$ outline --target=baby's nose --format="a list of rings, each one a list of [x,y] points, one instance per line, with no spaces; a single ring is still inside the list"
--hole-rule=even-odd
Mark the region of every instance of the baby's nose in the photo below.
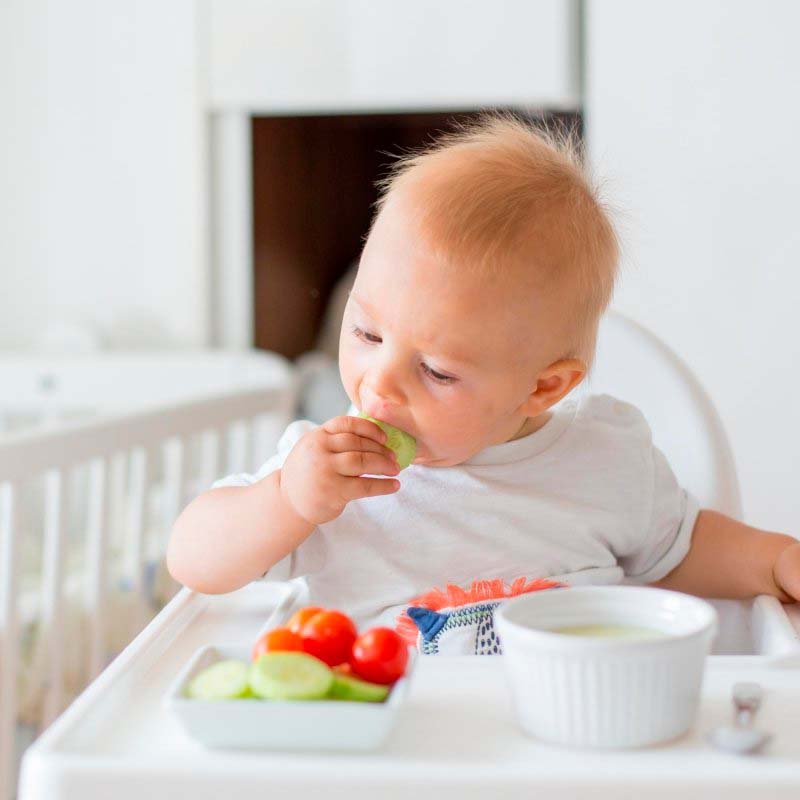
[[[362,394],[362,410],[366,412],[369,416],[388,421],[387,418],[393,416],[400,403],[394,395],[369,391]]]
[[[390,414],[399,406],[403,404],[403,395],[398,383],[382,374],[378,376],[372,376],[366,384],[366,388],[362,393],[362,408],[371,416],[381,419]]]

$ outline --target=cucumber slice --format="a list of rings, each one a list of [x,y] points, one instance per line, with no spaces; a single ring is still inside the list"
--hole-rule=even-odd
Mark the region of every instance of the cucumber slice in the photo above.
[[[416,453],[416,440],[409,434],[387,423],[369,416],[363,412],[358,415],[375,423],[387,434],[386,446],[390,449],[395,452],[401,470],[410,465],[414,458]]]
[[[335,672],[333,683],[329,692],[329,697],[333,699],[342,700],[370,702],[382,702],[388,697],[390,690],[389,686],[369,682],[347,675]]]
[[[310,700],[324,698],[329,691],[333,680],[333,672],[324,662],[308,654],[288,651],[277,651],[261,655],[250,668],[250,687],[255,695],[264,699],[283,700]]]
[[[186,691],[187,696],[194,699],[213,700],[233,699],[247,696],[249,688],[248,681],[249,666],[243,662],[232,660],[222,660],[205,669],[194,677],[189,684]]]

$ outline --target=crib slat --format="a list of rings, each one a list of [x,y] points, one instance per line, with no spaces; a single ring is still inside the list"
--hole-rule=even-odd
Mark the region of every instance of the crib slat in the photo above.
[[[50,470],[45,475],[45,509],[42,599],[42,630],[46,640],[45,648],[47,653],[47,681],[42,714],[42,727],[46,727],[61,711],[63,692],[64,641],[63,632],[64,586],[63,573],[65,504],[63,486],[63,475],[61,470]]]
[[[247,472],[251,471],[250,458],[250,423],[246,420],[240,419],[235,421],[231,427],[231,433],[230,472]]]
[[[87,609],[90,622],[89,665],[89,680],[94,679],[104,667],[106,658],[107,608],[108,599],[107,580],[107,541],[110,515],[109,510],[110,481],[108,477],[109,458],[94,459],[90,462],[89,475],[87,542]]]
[[[185,472],[185,444],[182,437],[173,437],[164,444],[164,497],[162,527],[163,539],[159,552],[164,553],[171,529],[182,508],[184,494]]]
[[[247,419],[243,419],[241,423],[241,435],[243,440],[242,447],[242,469],[249,473],[255,472],[255,466],[253,462],[254,445],[253,438],[253,425],[252,420]]]
[[[15,514],[16,484],[5,482],[0,485],[0,799],[11,798],[14,787],[16,768],[16,753],[15,742],[17,707],[18,631],[16,585],[17,581]]]
[[[130,500],[128,522],[128,535],[126,539],[127,574],[131,576],[132,588],[135,598],[137,631],[146,623],[150,615],[145,573],[146,563],[145,530],[147,515],[146,499],[151,460],[147,449],[139,447],[132,451],[130,457],[130,482],[129,486]]]
[[[283,424],[277,425],[275,417],[265,414],[260,414],[253,419],[252,424],[253,467],[255,472],[274,452],[278,441],[283,429]]]
[[[126,521],[125,508],[126,497],[125,493],[126,463],[126,453],[122,451],[115,454],[110,460],[110,499],[111,503],[110,512],[110,522],[109,543],[113,543],[115,548],[122,549],[124,545]]]
[[[221,473],[220,477],[232,473],[230,455],[230,426],[226,425],[220,427],[218,431],[219,441],[219,454],[218,463]]]
[[[198,491],[202,492],[210,488],[213,482],[220,476],[219,471],[219,433],[212,429],[201,432],[201,446]]]

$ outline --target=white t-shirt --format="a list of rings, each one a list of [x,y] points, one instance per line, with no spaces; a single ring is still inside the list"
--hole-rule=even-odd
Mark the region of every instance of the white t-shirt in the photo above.
[[[606,394],[563,400],[544,427],[520,439],[485,448],[464,463],[447,467],[410,466],[400,473],[401,489],[394,494],[351,501],[338,518],[318,526],[304,543],[265,574],[266,581],[304,577],[310,594],[309,604],[341,609],[352,616],[358,625],[392,624],[414,596],[451,582],[466,588],[477,579],[555,578],[570,584],[653,583],[680,563],[688,552],[699,507],[695,499],[680,487],[663,454],[653,445],[650,428],[639,410]],[[277,453],[253,475],[235,474],[215,483],[213,487],[249,485],[280,468],[296,441],[316,424],[306,420],[291,422],[280,439]]]

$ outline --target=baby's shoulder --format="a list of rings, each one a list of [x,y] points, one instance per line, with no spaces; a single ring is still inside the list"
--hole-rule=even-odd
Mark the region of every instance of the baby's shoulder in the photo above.
[[[575,421],[577,430],[581,435],[593,438],[599,443],[603,442],[615,449],[625,441],[632,447],[649,447],[653,441],[650,427],[644,415],[639,408],[628,402],[607,394],[591,394],[583,397],[579,403]]]
[[[638,407],[619,398],[606,394],[587,394],[581,400],[579,406],[579,415],[589,422],[593,422],[626,428],[647,424],[644,415]]]

